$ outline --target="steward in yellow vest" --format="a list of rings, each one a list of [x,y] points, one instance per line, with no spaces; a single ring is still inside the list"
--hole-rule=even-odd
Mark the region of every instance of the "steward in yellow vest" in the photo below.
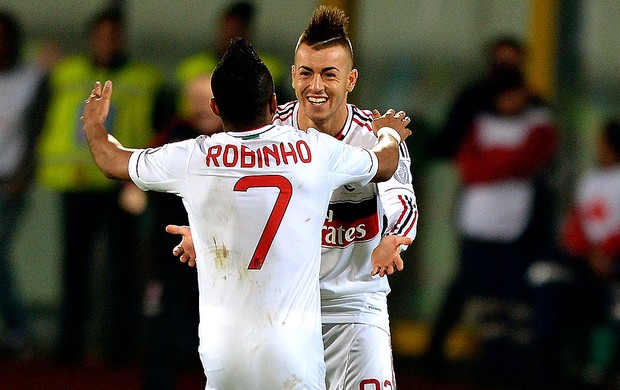
[[[101,320],[103,330],[102,355],[106,362],[117,365],[134,360],[138,355],[138,326],[141,296],[139,265],[147,254],[139,249],[149,248],[149,238],[140,234],[139,227],[146,219],[129,213],[127,209],[119,203],[124,187],[117,182],[105,178],[97,168],[87,146],[80,119],[85,101],[85,91],[91,90],[95,81],[113,80],[115,88],[107,123],[115,137],[129,147],[146,147],[154,136],[153,122],[156,100],[164,84],[164,76],[155,66],[128,58],[123,51],[124,28],[122,10],[111,8],[95,15],[88,29],[88,53],[66,57],[52,69],[47,85],[49,91],[45,122],[38,147],[39,159],[38,181],[46,189],[57,194],[61,221],[62,262],[60,269],[62,284],[61,291],[59,335],[55,355],[59,361],[76,364],[86,357],[91,347],[88,337],[88,323],[92,306],[91,297],[99,297],[104,300]]]
[[[62,60],[52,71],[49,82],[50,98],[44,127],[38,149],[40,161],[40,168],[37,176],[40,184],[52,190],[64,192],[77,192],[110,188],[116,183],[105,178],[96,166],[89,152],[87,143],[82,131],[80,119],[84,102],[84,91],[90,89],[95,81],[113,80],[115,89],[107,125],[113,135],[121,142],[129,147],[144,147],[153,138],[154,132],[152,121],[156,98],[165,81],[163,74],[155,66],[139,61],[129,60],[121,56],[114,57],[112,61],[106,64],[97,63],[97,60],[85,55],[77,55]]]

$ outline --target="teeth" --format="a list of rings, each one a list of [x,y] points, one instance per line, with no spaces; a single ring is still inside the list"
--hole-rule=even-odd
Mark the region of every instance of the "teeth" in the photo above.
[[[327,99],[323,97],[319,98],[313,97],[309,97],[308,100],[313,103],[322,103],[326,101]]]

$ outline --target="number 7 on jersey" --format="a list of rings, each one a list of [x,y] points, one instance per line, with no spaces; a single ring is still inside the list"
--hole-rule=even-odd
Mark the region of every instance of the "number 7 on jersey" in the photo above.
[[[262,233],[247,269],[255,269],[260,270],[285,213],[292,195],[292,186],[289,180],[283,176],[275,175],[266,175],[264,176],[249,176],[243,177],[237,181],[234,187],[234,191],[247,191],[248,189],[257,188],[274,187],[280,189],[276,201]]]

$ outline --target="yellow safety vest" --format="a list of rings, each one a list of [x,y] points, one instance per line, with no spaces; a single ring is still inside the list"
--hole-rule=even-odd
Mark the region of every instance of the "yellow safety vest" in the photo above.
[[[50,77],[51,93],[45,124],[38,146],[38,152],[40,161],[37,176],[38,181],[44,186],[55,191],[68,192],[95,190],[104,190],[113,187],[114,182],[108,179],[99,171],[90,153],[80,122],[84,103],[96,81],[113,80],[113,90],[110,111],[106,124],[106,129],[126,147],[145,147],[154,135],[152,120],[156,97],[165,80],[163,74],[155,66],[141,62],[129,62],[120,68],[112,70],[95,67],[86,56],[76,56],[65,59],[54,68]]]

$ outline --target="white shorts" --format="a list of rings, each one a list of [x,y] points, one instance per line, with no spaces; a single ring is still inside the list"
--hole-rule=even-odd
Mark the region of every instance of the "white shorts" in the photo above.
[[[326,384],[327,390],[392,390],[396,389],[393,365],[390,335],[381,328],[366,324],[328,324],[322,325],[323,338],[325,353],[325,360],[327,368]]]

